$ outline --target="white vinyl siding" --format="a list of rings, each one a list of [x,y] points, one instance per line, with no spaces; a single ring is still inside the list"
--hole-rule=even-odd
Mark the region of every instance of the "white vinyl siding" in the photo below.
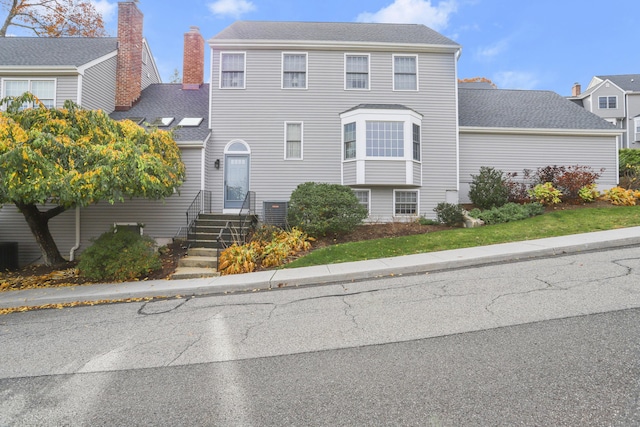
[[[418,90],[418,73],[417,56],[413,55],[408,56],[402,55],[393,55],[394,90],[402,91],[400,90],[414,91]]]
[[[282,88],[295,89],[307,89],[307,53],[283,53],[282,60]]]
[[[303,146],[303,124],[299,123],[285,122],[285,159],[290,160],[302,160],[303,156],[302,150]]]
[[[231,89],[244,89],[245,87],[246,60],[244,52],[221,52],[220,57],[221,68],[220,75],[220,88]]]
[[[369,55],[357,55],[345,54],[345,89],[362,89],[366,90],[369,89]]]

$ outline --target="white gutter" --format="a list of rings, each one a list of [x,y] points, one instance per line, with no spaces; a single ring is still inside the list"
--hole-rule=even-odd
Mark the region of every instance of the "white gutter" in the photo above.
[[[76,234],[75,246],[71,248],[69,255],[69,259],[70,261],[74,261],[75,256],[75,251],[79,249],[80,245],[80,207],[76,207],[75,216],[76,216],[75,223],[76,227],[75,228],[75,236]]]

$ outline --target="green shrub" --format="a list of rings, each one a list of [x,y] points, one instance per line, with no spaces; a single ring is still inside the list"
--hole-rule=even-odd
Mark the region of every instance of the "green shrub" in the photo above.
[[[112,230],[103,234],[99,238],[95,239],[93,244],[83,252],[78,267],[81,275],[93,280],[112,280],[117,281],[132,280],[161,267],[160,257],[155,250],[155,242],[150,238],[126,229],[121,229],[116,232]]]
[[[475,218],[482,219],[487,225],[496,224],[521,220],[534,216],[542,214],[544,211],[544,206],[539,203],[535,203],[519,204],[511,202],[499,207],[483,211],[476,208],[470,211],[469,215]]]
[[[437,225],[441,223],[436,220],[429,219],[423,216],[420,216],[417,220],[417,222],[421,225]]]
[[[291,227],[297,227],[312,237],[326,236],[328,234],[346,234],[362,223],[367,216],[367,208],[360,204],[356,196],[349,187],[335,184],[307,182],[299,185],[293,192],[289,203],[288,216],[288,222]]]
[[[597,189],[597,185],[594,183],[582,187],[578,192],[578,195],[582,201],[588,203],[593,202],[601,195]]]
[[[620,176],[623,176],[626,168],[631,167],[640,167],[640,150],[636,149],[620,149],[619,152],[619,158]]]
[[[449,226],[458,226],[463,223],[463,208],[459,204],[455,204],[447,203],[443,202],[438,204],[436,208],[434,208],[434,212],[436,212],[437,220],[438,222],[443,223]]]
[[[469,192],[469,197],[474,205],[481,209],[488,209],[501,206],[508,202],[509,190],[505,182],[502,171],[489,167],[482,166],[478,175],[471,175],[472,179]]]
[[[544,205],[551,205],[560,203],[561,201],[562,192],[554,187],[550,181],[545,183],[536,185],[533,189],[529,190],[529,193],[533,199],[540,203]]]

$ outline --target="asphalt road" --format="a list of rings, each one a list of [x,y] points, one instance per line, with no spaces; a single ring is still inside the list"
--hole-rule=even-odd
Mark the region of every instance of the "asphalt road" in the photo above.
[[[417,425],[448,426],[471,425],[640,425],[640,249],[631,248],[358,283],[259,293],[21,313],[0,317],[0,426],[45,425]]]

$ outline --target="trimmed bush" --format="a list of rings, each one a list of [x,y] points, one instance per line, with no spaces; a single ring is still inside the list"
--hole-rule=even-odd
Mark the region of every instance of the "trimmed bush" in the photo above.
[[[309,235],[315,237],[325,236],[329,234],[346,234],[362,223],[367,216],[367,208],[360,204],[352,189],[343,185],[323,183],[308,182],[299,185],[293,192],[289,203],[288,216],[288,222],[291,227],[297,227]]]
[[[521,220],[544,213],[544,206],[539,203],[535,203],[519,204],[510,202],[500,207],[482,211],[476,208],[470,211],[469,215],[475,218],[482,219],[487,225],[496,224]]]
[[[533,199],[540,203],[544,205],[551,205],[560,203],[561,201],[562,192],[554,187],[550,181],[545,183],[536,185],[533,189],[529,190],[529,193]]]
[[[162,266],[159,255],[155,250],[155,242],[150,238],[126,229],[120,229],[116,232],[112,230],[103,234],[92,242],[94,243],[82,253],[78,267],[80,274],[92,280],[110,280],[119,281],[132,280],[145,275]]]
[[[443,223],[449,226],[460,226],[463,222],[463,208],[459,204],[455,204],[447,203],[443,202],[438,204],[436,208],[434,208],[434,212],[436,212],[437,220],[438,222]]]
[[[509,194],[509,189],[506,185],[502,171],[492,168],[493,167],[481,167],[478,175],[471,175],[472,179],[469,192],[469,197],[474,205],[481,209],[488,209],[501,206],[508,202]]]

